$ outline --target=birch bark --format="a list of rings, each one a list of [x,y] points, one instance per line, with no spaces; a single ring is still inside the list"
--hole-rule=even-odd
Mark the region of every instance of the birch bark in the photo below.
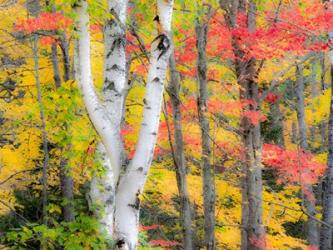
[[[159,123],[165,79],[170,53],[170,46],[171,23],[173,8],[173,1],[157,0],[157,13],[158,35],[152,42],[150,62],[144,105],[143,119],[135,154],[133,159],[122,173],[122,155],[123,149],[120,131],[121,121],[124,105],[124,93],[126,89],[126,63],[124,50],[125,40],[123,24],[126,18],[127,1],[109,1],[109,10],[114,17],[115,21],[110,21],[105,28],[106,49],[105,62],[105,77],[104,86],[105,102],[101,102],[97,97],[92,80],[90,54],[89,17],[87,13],[87,0],[81,0],[78,4],[78,20],[77,24],[79,35],[77,50],[77,58],[78,66],[76,70],[83,96],[84,102],[91,120],[105,148],[105,155],[101,158],[105,165],[106,173],[100,183],[105,187],[102,191],[94,188],[99,185],[92,185],[91,194],[92,199],[99,197],[102,205],[106,206],[105,202],[110,202],[110,210],[106,207],[105,219],[109,234],[113,234],[116,244],[116,249],[137,249],[140,196],[153,158]],[[110,218],[114,216],[114,226],[111,225]],[[94,179],[92,181],[98,184],[98,180]],[[104,190],[110,191],[105,195]]]
[[[126,57],[125,53],[126,37],[126,26],[127,0],[117,0],[113,1],[108,1],[108,11],[112,18],[107,21],[104,28],[104,43],[105,47],[104,56],[104,73],[103,94],[104,100],[102,100],[102,104],[107,114],[113,129],[110,133],[114,133],[115,138],[112,152],[114,156],[116,165],[113,168],[104,146],[101,142],[97,147],[101,164],[105,172],[103,175],[95,176],[91,179],[90,196],[91,200],[97,207],[94,214],[100,219],[102,226],[102,230],[107,232],[108,236],[113,234],[113,229],[115,202],[115,195],[116,187],[122,168],[124,156],[124,152],[122,139],[120,135],[121,124],[124,113],[124,105],[127,88],[126,83]]]
[[[117,242],[121,249],[136,249],[137,247],[139,208],[140,206],[140,197],[153,157],[157,136],[163,97],[164,83],[170,55],[171,41],[171,23],[173,8],[173,1],[157,0],[157,22],[159,33],[152,43],[148,78],[144,100],[144,108],[143,117],[135,154],[125,173],[120,180],[116,195],[115,224],[115,229],[117,237]]]

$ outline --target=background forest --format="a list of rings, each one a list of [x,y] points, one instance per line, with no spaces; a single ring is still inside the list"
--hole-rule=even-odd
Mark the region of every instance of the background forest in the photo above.
[[[332,97],[333,69],[333,6],[330,1],[312,0],[166,0],[149,1],[123,0],[96,1],[91,0],[0,0],[0,249],[128,249],[241,249],[245,250],[284,249],[332,250],[333,208],[333,101]]]

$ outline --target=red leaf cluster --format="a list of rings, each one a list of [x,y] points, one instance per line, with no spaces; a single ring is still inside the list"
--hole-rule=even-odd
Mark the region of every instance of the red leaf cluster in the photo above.
[[[248,119],[248,120],[251,124],[256,126],[257,125],[261,122],[265,121],[266,120],[266,116],[260,111],[252,110],[247,110],[242,112],[242,117],[244,117]]]
[[[21,19],[17,20],[15,27],[16,30],[19,31],[29,34],[39,31],[63,31],[67,29],[68,27],[72,25],[73,21],[73,20],[57,12],[52,13],[48,12],[42,12],[38,17],[27,19]]]
[[[277,16],[276,10],[259,13],[264,16],[264,21],[259,24],[255,32],[249,32],[247,25],[247,16],[243,14],[237,15],[237,24],[235,28],[229,28],[225,20],[223,12],[217,11],[209,23],[207,51],[208,56],[212,57],[221,58],[225,60],[248,60],[251,58],[255,58],[259,60],[285,57],[286,53],[292,53],[296,55],[302,55],[312,51],[320,51],[328,49],[329,45],[326,36],[327,32],[333,29],[333,17],[332,4],[328,3],[322,3],[318,1],[306,0],[302,6],[296,1],[284,5]],[[180,30],[181,38],[181,42],[184,46],[175,52],[176,59],[178,63],[186,65],[186,70],[182,69],[181,73],[186,76],[191,77],[196,77],[196,72],[195,61],[197,57],[195,33],[193,29],[184,30]],[[241,58],[236,58],[233,47],[236,44],[242,52]]]
[[[167,241],[162,239],[159,239],[155,240],[151,240],[150,243],[152,246],[157,246],[169,248],[172,247],[181,246],[181,243],[176,241]]]
[[[265,101],[271,104],[273,104],[277,102],[280,98],[281,97],[275,94],[270,92],[271,93],[268,93],[265,99]]]
[[[266,165],[273,168],[277,169],[279,174],[279,182],[286,182],[303,185],[308,184],[314,184],[318,181],[318,177],[323,175],[325,168],[325,164],[315,161],[313,154],[305,152],[301,150],[290,150],[284,149],[276,145],[268,144],[264,144],[263,147],[262,158],[262,162]]]
[[[142,225],[140,227],[141,230],[146,231],[159,229],[161,225],[157,224],[152,224],[154,225],[150,225],[146,226]]]

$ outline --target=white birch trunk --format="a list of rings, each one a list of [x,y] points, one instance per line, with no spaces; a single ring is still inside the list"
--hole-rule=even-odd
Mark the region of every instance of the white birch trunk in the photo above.
[[[113,18],[107,21],[104,28],[104,35],[105,53],[104,60],[104,78],[103,91],[104,99],[103,105],[110,119],[116,139],[113,147],[119,149],[117,152],[113,151],[116,166],[112,168],[111,162],[106,154],[104,145],[101,142],[98,146],[98,150],[102,167],[105,172],[103,176],[93,176],[90,189],[90,197],[91,201],[98,209],[95,210],[95,215],[99,218],[102,227],[101,230],[106,232],[108,236],[113,234],[114,208],[115,191],[116,187],[122,167],[123,153],[124,155],[123,143],[120,134],[122,119],[124,112],[124,105],[127,88],[126,83],[126,56],[125,52],[126,32],[125,28],[126,24],[127,0],[118,0],[112,1],[110,0],[108,4],[108,10]]]
[[[103,215],[100,219],[108,234],[112,234],[115,226],[116,249],[137,249],[139,209],[139,196],[142,191],[153,157],[158,131],[165,79],[170,53],[170,37],[173,0],[157,0],[157,8],[159,32],[152,45],[148,82],[144,101],[145,105],[142,124],[140,132],[135,155],[125,172],[121,176],[123,147],[120,131],[124,108],[124,101],[127,89],[126,82],[126,61],[124,48],[125,44],[125,32],[124,28],[126,17],[127,1],[118,0],[109,2],[109,12],[116,17],[105,26],[105,49],[104,94],[105,99],[103,104],[97,97],[92,80],[90,54],[89,18],[87,11],[87,0],[81,0],[78,4],[78,21],[77,25],[79,33],[76,60],[78,64],[76,70],[77,77],[82,91],[84,102],[91,120],[104,145],[99,146],[103,166],[106,172],[103,178],[93,178],[90,193],[90,197],[104,208]],[[113,216],[116,223],[113,227]],[[113,198],[116,190],[115,203]]]
[[[160,28],[163,33],[159,34],[152,44],[149,71],[145,97],[144,100],[144,108],[143,119],[134,157],[125,174],[121,179],[118,188],[116,196],[115,225],[115,231],[117,238],[117,244],[119,249],[137,249],[139,218],[140,195],[142,192],[147,175],[149,169],[153,158],[158,131],[162,103],[163,97],[164,83],[170,55],[171,40],[170,36],[173,1],[157,0],[157,7]]]
[[[105,147],[108,156],[110,160],[114,175],[119,172],[118,168],[118,159],[120,148],[113,146],[118,144],[119,134],[115,131],[110,118],[103,105],[96,94],[92,78],[90,55],[90,44],[89,21],[89,17],[87,11],[87,0],[81,0],[79,3],[78,12],[79,16],[77,25],[79,33],[78,44],[78,61],[79,83],[82,93],[85,105],[91,120]]]

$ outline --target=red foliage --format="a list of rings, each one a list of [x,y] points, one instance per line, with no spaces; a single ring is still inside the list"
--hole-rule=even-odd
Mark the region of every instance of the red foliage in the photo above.
[[[147,226],[141,225],[140,228],[141,230],[146,231],[159,229],[161,225],[155,224]]]
[[[86,151],[87,155],[90,156],[94,155],[95,151],[95,147],[93,145],[89,145]]]
[[[73,22],[71,18],[66,17],[60,13],[56,12],[55,13],[43,12],[38,17],[27,19],[21,19],[17,20],[15,27],[16,30],[19,31],[29,34],[30,34],[37,31],[55,31],[59,30],[63,31],[67,29],[68,27],[72,25]]]
[[[250,239],[251,244],[259,248],[260,249],[265,249],[266,247],[266,240],[265,236],[263,236],[259,238],[258,237],[254,237]]]
[[[247,118],[252,125],[257,125],[261,122],[265,121],[266,120],[266,116],[259,111],[251,110],[245,110],[247,111],[243,111],[242,114],[243,117]]]
[[[265,165],[269,166],[278,170],[279,174],[279,181],[293,183],[303,185],[316,183],[318,181],[318,177],[324,173],[325,168],[325,164],[321,163],[315,161],[314,156],[310,153],[305,152],[301,150],[287,150],[275,145],[269,144],[263,144],[262,160]]]
[[[273,104],[277,101],[279,100],[280,96],[279,96],[275,94],[270,92],[271,93],[268,93],[265,99],[265,101],[266,101],[271,104]]]
[[[50,45],[56,43],[57,43],[57,41],[54,37],[50,36],[45,36],[40,38],[40,43],[43,45]]]
[[[327,32],[333,29],[333,17],[332,4],[328,3],[322,3],[318,1],[306,1],[302,6],[298,4],[298,0],[293,2],[283,5],[277,17],[275,10],[261,13],[264,17],[264,23],[262,22],[253,33],[248,31],[247,24],[247,16],[243,14],[238,15],[237,20],[237,24],[235,28],[229,28],[224,19],[224,13],[218,10],[209,23],[207,51],[207,56],[221,58],[225,60],[247,60],[251,58],[255,58],[259,60],[264,59],[280,58],[291,52],[296,55],[302,55],[312,51],[320,51],[328,49],[328,42],[325,36]],[[180,72],[186,76],[196,77],[195,61],[197,57],[195,33],[193,29],[184,29],[179,32],[183,35],[180,39],[184,47],[175,51],[176,59],[179,63],[188,66],[188,69]],[[233,49],[233,41],[237,41],[242,52],[242,58],[236,58]]]
[[[103,28],[101,24],[99,23],[92,23],[94,24],[90,25],[90,29],[92,33],[97,33],[101,32]]]
[[[181,243],[176,241],[167,241],[162,239],[159,239],[155,240],[151,240],[150,242],[152,246],[158,246],[168,248],[179,246],[181,246]]]

